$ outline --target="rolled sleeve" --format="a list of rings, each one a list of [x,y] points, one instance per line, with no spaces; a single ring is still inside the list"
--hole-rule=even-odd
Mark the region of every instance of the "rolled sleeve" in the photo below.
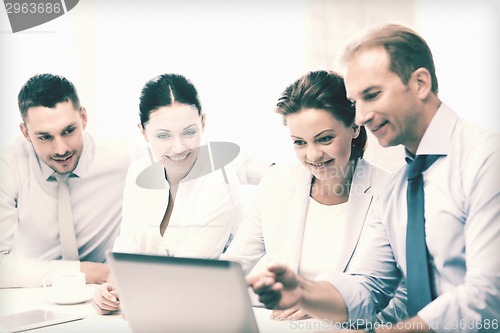
[[[348,317],[350,321],[364,320],[374,322],[376,321],[376,314],[383,310],[389,303],[394,296],[401,280],[401,274],[396,264],[386,233],[384,225],[376,219],[371,224],[367,226],[363,232],[357,249],[346,273],[332,273],[318,276],[318,280],[324,280],[330,282],[341,294],[345,302],[348,312]]]

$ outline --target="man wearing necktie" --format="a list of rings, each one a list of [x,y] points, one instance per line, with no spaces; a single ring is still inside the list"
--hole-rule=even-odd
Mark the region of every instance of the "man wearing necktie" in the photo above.
[[[84,132],[87,125],[87,112],[80,102],[76,89],[65,77],[49,74],[39,74],[29,79],[20,90],[18,100],[22,121],[20,128],[24,137],[18,140],[0,154],[0,272],[0,287],[17,287],[40,286],[45,277],[57,274],[71,274],[84,271],[88,283],[101,283],[107,280],[108,270],[103,253],[111,247],[118,232],[121,219],[122,192],[129,160],[127,150],[107,142],[96,142],[89,134]]]
[[[500,332],[500,257],[498,253],[500,241],[500,142],[499,135],[459,118],[455,112],[438,98],[438,84],[431,52],[426,42],[415,32],[403,26],[390,24],[370,30],[348,46],[344,55],[346,70],[345,80],[348,96],[356,106],[356,123],[367,127],[384,147],[404,145],[408,164],[389,178],[385,191],[378,199],[368,238],[362,240],[350,267],[350,274],[328,274],[313,282],[296,275],[285,266],[278,264],[270,267],[268,272],[247,280],[269,308],[287,308],[298,304],[310,314],[320,318],[340,322],[348,321],[365,327],[366,332]],[[410,317],[406,322],[390,325],[373,325],[374,314],[387,304],[402,279],[407,287],[407,310]]]

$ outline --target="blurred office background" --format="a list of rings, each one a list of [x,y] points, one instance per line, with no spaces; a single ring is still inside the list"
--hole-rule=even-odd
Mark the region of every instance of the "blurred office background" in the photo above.
[[[434,54],[440,86],[440,97],[462,116],[496,131],[500,130],[498,93],[500,86],[500,3],[495,0],[476,1],[472,0],[277,0],[273,1],[213,0],[161,1],[81,0],[76,7],[65,15],[43,25],[15,34],[11,32],[5,10],[0,10],[0,111],[0,138],[2,146],[20,134],[18,127],[17,93],[26,80],[34,74],[48,72],[63,75],[75,84],[89,115],[89,131],[99,137],[118,139],[129,145],[133,151],[146,149],[136,127],[140,89],[146,81],[159,74],[172,72],[182,74],[191,79],[199,91],[207,117],[206,136],[213,141],[230,141],[239,144],[247,155],[284,163],[296,162],[287,130],[273,111],[277,98],[285,87],[309,70],[330,69],[343,73],[337,58],[350,37],[365,27],[384,22],[398,22],[414,28],[428,41]],[[370,137],[366,159],[393,171],[403,164],[401,147],[382,149],[374,138]]]

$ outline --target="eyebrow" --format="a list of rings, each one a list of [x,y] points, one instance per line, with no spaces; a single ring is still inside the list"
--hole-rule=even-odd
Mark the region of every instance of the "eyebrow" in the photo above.
[[[360,95],[363,96],[369,93],[371,90],[376,89],[380,89],[382,88],[378,85],[374,85],[364,89],[361,93]],[[347,99],[352,103],[355,104],[355,101],[351,96],[347,95]]]
[[[381,89],[381,87],[377,85],[373,86],[371,86],[363,90],[361,94],[363,95],[367,94],[370,90],[377,89]]]
[[[159,128],[159,129],[154,130],[157,132],[161,131],[164,132],[171,132],[170,130],[164,129]],[[196,126],[196,124],[192,124],[188,126],[183,129],[183,131],[188,129],[194,126]]]
[[[35,131],[35,135],[52,135],[51,133],[47,132]]]
[[[329,129],[325,130],[321,132],[314,136],[314,138],[316,138],[326,133],[327,132],[331,132],[335,133],[336,132],[332,129]],[[292,135],[291,136],[292,138],[297,139],[303,139],[303,138]]]
[[[35,131],[34,135],[51,135],[51,136],[53,135],[49,132],[39,131]],[[76,126],[76,124],[74,123],[71,124],[62,129],[61,133],[71,128],[77,127]]]

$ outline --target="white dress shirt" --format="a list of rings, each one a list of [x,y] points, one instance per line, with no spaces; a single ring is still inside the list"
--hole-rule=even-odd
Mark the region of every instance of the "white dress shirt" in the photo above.
[[[499,136],[459,118],[453,110],[443,103],[432,120],[421,141],[416,155],[431,154],[446,155],[434,163],[424,174],[425,218],[425,232],[435,286],[438,296],[435,300],[423,308],[418,314],[435,332],[477,332],[496,324],[498,329],[500,314],[500,257],[498,253],[500,241],[500,148]],[[350,319],[371,318],[380,306],[384,306],[401,277],[406,275],[406,236],[407,214],[406,193],[407,183],[405,165],[401,170],[389,179],[385,192],[377,205],[371,232],[366,234],[368,238],[352,260],[351,271],[355,277],[336,274],[320,277],[331,282],[341,293],[347,305]]]
[[[80,272],[79,261],[62,261],[57,216],[57,182],[48,180],[53,173],[52,169],[38,159],[31,144],[24,138],[19,138],[0,155],[0,287],[17,287],[40,286],[44,277],[67,272]],[[105,262],[105,250],[111,248],[119,229],[123,188],[129,160],[126,148],[109,142],[101,142],[97,144],[89,134],[85,133],[83,151],[78,164],[68,182],[80,261]]]
[[[123,218],[120,232],[113,247],[113,252],[122,252],[185,257],[210,258],[216,259],[221,255],[237,230],[243,214],[240,199],[240,184],[259,184],[264,165],[248,159],[238,158],[224,167],[225,177],[221,170],[212,171],[210,160],[200,154],[190,172],[180,184],[176,194],[174,207],[167,227],[162,237],[160,233],[160,226],[168,205],[169,191],[169,184],[166,180],[163,166],[159,163],[152,164],[148,158],[133,162],[128,171],[123,200]],[[138,184],[138,176],[148,169],[151,187]]]

